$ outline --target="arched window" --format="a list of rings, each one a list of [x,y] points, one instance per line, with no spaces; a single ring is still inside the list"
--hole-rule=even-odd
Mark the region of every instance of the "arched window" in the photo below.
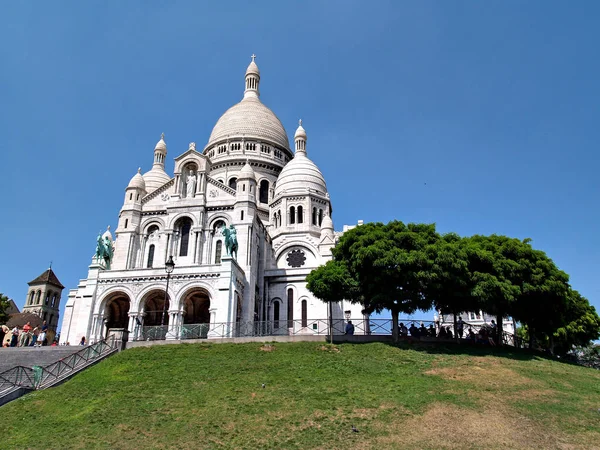
[[[301,320],[302,321],[301,325],[303,328],[307,327],[307,300],[302,300],[301,305],[301,315],[302,313]]]
[[[57,296],[57,295],[55,292],[52,297],[51,306],[51,307],[55,307]]]
[[[150,245],[148,253],[147,268],[151,268],[153,267],[153,263],[155,251],[155,245],[153,244],[151,245]]]
[[[279,328],[280,310],[280,303],[279,301],[275,301],[273,305],[273,315],[274,325],[273,325],[275,329]]]
[[[188,250],[190,238],[190,232],[192,224],[191,218],[184,217],[178,221],[179,225],[178,229],[180,236],[180,243],[179,256],[188,256]]]
[[[297,209],[297,223],[299,224],[303,223],[303,210],[302,206],[298,206]]]
[[[126,229],[128,225],[128,220],[126,217],[124,227]]]
[[[281,218],[281,211],[279,210],[277,214],[278,220],[278,226],[280,227],[282,223]]]
[[[288,328],[293,328],[293,308],[294,296],[293,289],[289,288],[287,291],[287,312],[288,324]]]
[[[235,190],[236,188],[237,190],[237,178],[234,177],[229,180],[229,187]]]
[[[317,208],[315,207],[313,207],[312,212],[312,223],[313,225],[317,225]]]
[[[34,301],[35,292],[33,291],[30,293],[28,305],[32,305]]]
[[[50,314],[48,322],[48,324],[51,328],[53,325],[53,321],[54,315],[52,314]]]
[[[49,303],[50,298],[52,293],[50,292],[48,292],[46,296],[45,303],[45,305],[48,305]]]
[[[41,304],[41,291],[38,290],[36,296],[36,304]]]
[[[321,209],[319,209],[318,224],[320,226],[321,226],[323,218],[323,210]]]
[[[262,203],[268,203],[269,185],[269,184],[268,180],[262,180],[260,183],[259,198],[259,202]]]
[[[215,264],[220,264],[221,262],[222,246],[222,242],[223,241],[219,240],[216,242],[215,257]]]
[[[131,201],[133,197],[133,193],[130,193],[130,201]]]
[[[293,206],[291,206],[289,212],[289,224],[294,224],[295,222],[295,207]]]
[[[240,220],[244,220],[244,212],[243,209],[240,213]]]

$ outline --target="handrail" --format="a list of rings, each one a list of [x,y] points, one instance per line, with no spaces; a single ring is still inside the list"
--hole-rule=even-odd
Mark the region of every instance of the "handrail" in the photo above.
[[[46,388],[64,379],[83,368],[107,355],[112,353],[118,350],[118,345],[114,335],[110,335],[106,340],[102,340],[85,347],[78,351],[44,367],[37,367],[33,368],[22,366],[17,366],[0,373],[0,395],[16,388],[24,388],[32,390]]]

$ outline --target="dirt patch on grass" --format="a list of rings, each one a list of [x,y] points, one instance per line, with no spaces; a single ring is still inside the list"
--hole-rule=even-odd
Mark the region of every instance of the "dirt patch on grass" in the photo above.
[[[334,353],[338,353],[341,351],[340,350],[337,346],[330,344],[326,344],[328,345],[322,345],[318,347],[318,350],[328,352]]]
[[[529,448],[554,448],[563,449],[572,448],[568,443],[548,430],[524,417],[515,416],[514,411],[488,407],[477,410],[463,408],[453,405],[435,403],[428,408],[423,415],[414,415],[403,421],[394,421],[395,423],[375,424],[376,427],[381,427],[382,436],[377,439],[377,446],[397,448],[440,448],[449,449],[482,448],[514,449]]]
[[[267,352],[271,352],[275,350],[275,346],[271,344],[263,344],[259,349],[260,351]]]
[[[522,375],[496,360],[491,358],[471,358],[465,363],[448,367],[437,367],[424,372],[428,375],[436,375],[446,379],[469,383],[484,389],[494,389],[524,385],[533,386],[536,382]]]

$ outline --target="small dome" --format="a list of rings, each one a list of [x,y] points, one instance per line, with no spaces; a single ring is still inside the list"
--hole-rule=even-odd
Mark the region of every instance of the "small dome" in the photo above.
[[[333,231],[334,229],[333,222],[329,214],[326,214],[323,218],[321,226],[322,230],[329,230]]]
[[[238,181],[244,179],[251,179],[255,180],[255,173],[248,161],[247,161],[238,175]]]
[[[164,133],[162,133],[161,136],[161,138],[157,143],[155,147],[155,152],[158,151],[159,151],[165,154],[167,153],[167,148],[166,143],[164,139]]]
[[[106,231],[103,233],[102,237],[103,241],[107,236],[112,243],[113,239],[112,235],[110,231],[110,226],[108,226]]]
[[[133,188],[142,190],[146,191],[146,185],[143,177],[141,174],[141,168],[138,168],[138,171],[130,181],[127,187],[128,188]]]
[[[325,194],[327,193],[326,183],[322,174],[314,162],[307,157],[305,152],[298,152],[294,158],[285,166],[278,177],[274,194],[275,198],[285,193],[289,194],[297,192],[305,192],[309,189]]]
[[[302,126],[302,120],[299,120],[299,125],[295,133],[294,138],[295,139],[302,139],[306,140],[307,138],[306,132],[304,128]]]
[[[247,76],[250,74],[254,74],[260,76],[260,72],[258,67],[255,62],[253,57],[251,62],[247,68],[245,75]]]
[[[146,172],[143,176],[145,182],[146,190],[149,194],[150,193],[161,187],[165,184],[171,180],[171,177],[166,173],[162,167],[154,165],[150,171]]]

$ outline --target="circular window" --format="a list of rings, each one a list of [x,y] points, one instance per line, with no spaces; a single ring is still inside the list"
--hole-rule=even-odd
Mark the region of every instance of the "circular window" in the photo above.
[[[305,264],[306,258],[305,253],[301,250],[297,249],[288,253],[287,258],[288,266],[296,268],[299,267],[303,266]]]

